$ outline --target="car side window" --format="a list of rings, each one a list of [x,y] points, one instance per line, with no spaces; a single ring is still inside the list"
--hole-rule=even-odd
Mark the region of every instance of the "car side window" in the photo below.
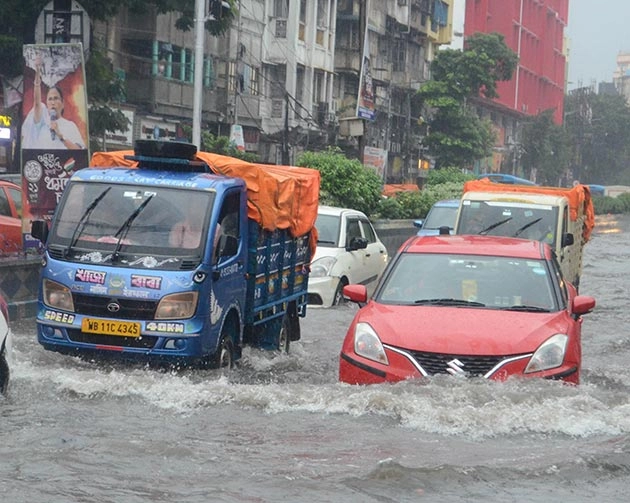
[[[21,219],[22,213],[22,206],[21,191],[17,189],[13,188],[8,188],[9,194],[11,198],[13,201],[18,217],[20,217]]]
[[[12,216],[11,213],[11,209],[6,193],[3,189],[0,189],[0,215],[7,216]]]
[[[353,238],[361,238],[362,236],[359,221],[356,219],[348,219],[347,223],[346,234],[346,246],[348,246]]]
[[[368,241],[368,243],[375,243],[376,241],[376,235],[374,230],[371,224],[368,220],[364,219],[361,219],[361,224],[363,229],[364,235],[364,236]]]

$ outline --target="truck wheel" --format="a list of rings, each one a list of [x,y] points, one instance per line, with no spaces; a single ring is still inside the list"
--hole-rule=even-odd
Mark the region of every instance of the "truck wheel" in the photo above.
[[[216,353],[214,356],[214,367],[216,368],[228,370],[234,366],[234,356],[233,345],[230,338],[226,332],[222,333],[220,342]]]
[[[280,352],[285,353],[289,353],[290,342],[291,338],[291,324],[288,313],[283,318],[281,327],[278,336],[278,348]]]

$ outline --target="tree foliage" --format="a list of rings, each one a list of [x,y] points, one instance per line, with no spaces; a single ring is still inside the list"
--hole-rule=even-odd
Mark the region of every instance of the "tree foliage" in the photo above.
[[[522,162],[526,177],[532,179],[534,172],[537,182],[546,185],[563,185],[561,181],[569,166],[570,156],[569,141],[565,130],[553,122],[553,110],[548,110],[530,119],[523,127],[522,140],[523,151]]]
[[[368,215],[372,214],[377,207],[381,198],[382,188],[382,180],[374,171],[364,166],[356,159],[347,159],[338,147],[330,147],[324,152],[305,152],[301,154],[297,161],[298,166],[313,168],[319,170],[321,175],[320,188],[320,204],[352,208],[362,211]]]
[[[517,56],[505,43],[503,35],[496,33],[489,34],[476,34],[468,38],[464,51],[449,49],[438,52],[431,65],[433,79],[422,85],[418,93],[425,108],[429,113],[428,133],[423,142],[428,149],[430,155],[436,158],[436,167],[453,166],[463,167],[490,154],[494,143],[494,135],[490,122],[480,120],[472,110],[466,106],[468,100],[473,97],[492,98],[498,97],[496,89],[498,81],[510,80],[517,64]]]
[[[574,178],[582,182],[606,185],[630,185],[630,110],[623,96],[617,95],[596,94],[589,90],[582,89],[566,97],[565,103],[565,125],[569,138],[572,155],[571,167]]]

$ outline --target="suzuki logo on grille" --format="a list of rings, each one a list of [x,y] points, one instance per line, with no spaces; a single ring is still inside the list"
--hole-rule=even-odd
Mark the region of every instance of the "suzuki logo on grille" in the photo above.
[[[110,302],[106,307],[108,311],[112,313],[116,313],[120,311],[121,307],[117,302]]]
[[[457,359],[453,359],[447,363],[448,368],[445,370],[452,375],[461,376],[465,376],[466,373],[464,369],[465,364]]]

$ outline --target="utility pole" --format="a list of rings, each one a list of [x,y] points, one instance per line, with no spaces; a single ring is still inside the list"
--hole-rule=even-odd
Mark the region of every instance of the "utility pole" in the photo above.
[[[282,164],[286,166],[290,165],[289,152],[288,136],[289,132],[289,96],[288,92],[285,92],[285,112],[283,134],[282,157]]]
[[[206,0],[195,0],[195,50],[194,73],[193,119],[192,143],[196,145],[200,150],[201,146],[201,127],[202,105],[203,79],[204,43],[204,32],[206,5]]]

